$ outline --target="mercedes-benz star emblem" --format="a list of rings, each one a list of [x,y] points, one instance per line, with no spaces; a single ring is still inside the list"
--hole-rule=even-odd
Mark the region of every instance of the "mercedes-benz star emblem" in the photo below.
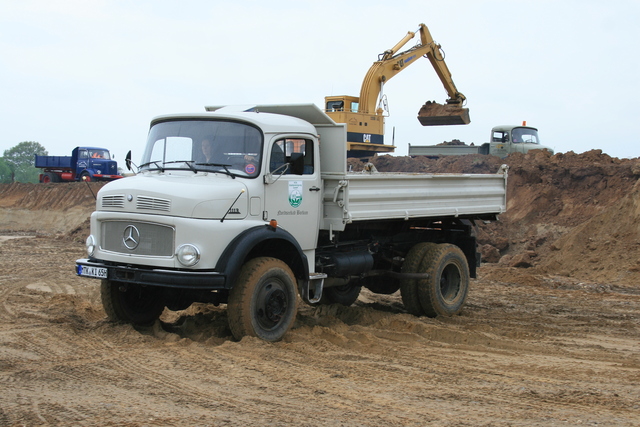
[[[128,225],[125,229],[123,235],[123,243],[126,248],[130,250],[136,249],[139,244],[140,240],[140,232],[136,227],[132,225]]]

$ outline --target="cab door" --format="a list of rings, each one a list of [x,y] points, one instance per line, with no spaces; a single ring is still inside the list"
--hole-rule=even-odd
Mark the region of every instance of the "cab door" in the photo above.
[[[320,171],[317,165],[318,154],[317,139],[308,137],[282,137],[272,140],[269,152],[269,157],[266,163],[267,171],[265,178],[265,209],[263,213],[263,220],[277,219],[278,225],[293,235],[297,240],[303,250],[315,249],[317,241],[321,208],[321,201],[322,195]]]

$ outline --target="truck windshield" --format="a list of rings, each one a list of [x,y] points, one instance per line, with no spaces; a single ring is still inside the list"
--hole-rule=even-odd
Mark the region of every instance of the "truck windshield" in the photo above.
[[[90,158],[99,159],[110,159],[110,155],[108,150],[100,149],[88,149],[88,154]]]
[[[176,120],[157,123],[151,127],[142,161],[141,169],[152,170],[181,169],[195,171],[209,171],[226,173],[236,176],[252,178],[258,176],[260,169],[263,138],[261,131],[252,126],[238,122],[207,120]]]
[[[512,139],[514,143],[527,143],[540,144],[538,135],[537,130],[528,128],[514,128],[512,131]]]

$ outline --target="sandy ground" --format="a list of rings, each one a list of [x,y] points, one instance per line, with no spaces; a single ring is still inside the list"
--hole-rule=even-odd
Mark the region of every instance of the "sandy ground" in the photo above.
[[[399,295],[381,296],[364,291],[354,306],[309,307],[301,303],[294,327],[280,343],[268,343],[247,337],[238,343],[231,338],[225,306],[195,305],[182,312],[165,312],[155,326],[143,329],[108,322],[99,299],[99,281],[74,276],[75,259],[83,257],[89,217],[100,184],[22,184],[0,186],[0,426],[219,426],[223,425],[368,426],[640,426],[640,169],[640,159],[615,160],[596,150],[583,154],[543,154],[509,156],[508,210],[497,223],[481,226],[479,237],[483,252],[495,260],[479,269],[479,279],[473,280],[467,304],[461,315],[451,318],[418,318],[406,313]],[[489,156],[433,159],[380,157],[375,159],[377,169],[434,172],[494,172],[504,160]]]
[[[485,266],[479,271],[482,278],[473,282],[466,310],[458,317],[438,319],[418,318],[404,312],[399,295],[381,296],[364,292],[355,306],[312,308],[301,304],[297,322],[282,342],[271,344],[249,338],[234,343],[227,325],[224,307],[199,305],[182,312],[164,312],[161,322],[145,330],[107,322],[99,300],[98,281],[73,276],[74,260],[84,255],[83,244],[54,236],[10,239],[0,242],[0,426],[66,425],[111,426],[325,425],[364,426],[413,425],[463,426],[600,425],[632,426],[640,424],[640,292],[635,287],[580,282],[566,277],[540,276],[509,267]]]

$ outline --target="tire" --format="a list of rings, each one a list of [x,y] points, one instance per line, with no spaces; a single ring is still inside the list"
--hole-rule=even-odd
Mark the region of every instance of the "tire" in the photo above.
[[[417,285],[420,303],[426,315],[430,317],[443,316],[452,316],[457,314],[462,310],[468,294],[470,276],[466,257],[460,248],[452,244],[441,244],[427,253],[419,268],[430,275],[429,279],[418,280]]]
[[[109,319],[113,321],[120,322],[129,323],[137,325],[147,325],[151,324],[159,317],[163,310],[164,306],[159,288],[141,286],[136,284],[125,284],[118,282],[104,279],[101,283],[101,298],[104,309]]]
[[[295,320],[297,312],[297,287],[295,278],[291,270],[283,261],[269,257],[260,257],[248,261],[242,268],[236,282],[230,292],[227,309],[230,328],[235,339],[239,340],[244,336],[254,336],[267,341],[279,341],[290,328]]]
[[[80,180],[83,181],[91,182],[92,180],[91,175],[87,172],[86,171],[81,173]]]
[[[323,303],[327,304],[340,304],[346,306],[350,306],[357,300],[361,290],[361,285],[351,282],[344,285],[331,287],[323,289]]]
[[[421,316],[425,314],[422,308],[419,298],[417,286],[417,280],[413,279],[402,279],[400,282],[401,297],[406,310],[410,313],[416,316]],[[437,244],[429,242],[422,242],[413,246],[409,251],[406,256],[401,269],[401,273],[414,273],[423,272],[420,268],[420,264],[426,253],[435,248]]]
[[[52,183],[59,182],[58,176],[55,173],[47,172],[43,174],[41,182],[44,183]]]

